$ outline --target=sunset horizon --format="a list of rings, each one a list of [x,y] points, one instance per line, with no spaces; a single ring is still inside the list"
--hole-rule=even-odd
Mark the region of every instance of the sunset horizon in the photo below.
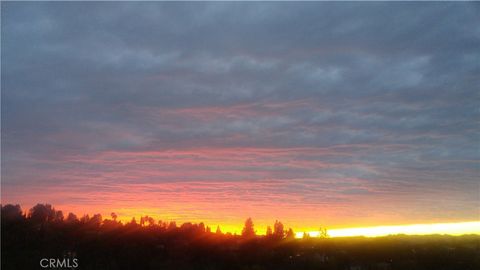
[[[271,220],[271,222],[266,222],[258,223],[255,217],[246,217],[239,222],[234,224],[209,222],[208,220],[190,220],[186,219],[182,220],[171,219],[167,217],[149,212],[136,211],[134,215],[126,216],[122,215],[123,211],[111,211],[81,212],[83,213],[75,212],[65,211],[52,205],[58,211],[62,211],[63,215],[66,216],[71,213],[80,218],[87,216],[91,217],[96,214],[100,214],[104,220],[111,220],[111,215],[115,214],[116,220],[124,224],[128,224],[134,219],[138,222],[143,216],[152,217],[157,222],[164,222],[168,223],[173,222],[180,226],[184,223],[203,224],[208,227],[213,231],[219,228],[223,234],[228,233],[237,235],[241,235],[245,220],[248,218],[252,218],[254,225],[256,235],[262,236],[266,236],[267,227],[271,227],[277,221],[281,222],[287,228],[291,228],[294,232],[296,238],[303,238],[306,233],[310,237],[320,237],[321,232],[317,229],[324,229],[327,233],[324,237],[354,237],[358,236],[365,237],[378,237],[398,235],[448,235],[452,236],[471,235],[480,235],[480,220],[469,220],[454,222],[421,223],[407,224],[371,224],[367,226],[358,226],[352,225],[347,227],[343,226],[328,227],[324,224],[318,224],[318,226],[302,227],[292,227],[289,223],[284,222],[280,219]],[[21,210],[24,216],[29,216],[31,208]],[[18,205],[14,203],[8,203],[11,205]]]

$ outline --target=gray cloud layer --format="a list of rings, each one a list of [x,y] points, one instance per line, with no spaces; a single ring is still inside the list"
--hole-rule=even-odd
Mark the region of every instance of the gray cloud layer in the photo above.
[[[134,153],[185,149],[292,149],[284,159],[261,156],[258,161],[262,168],[239,162],[240,178],[224,179],[234,181],[272,179],[282,179],[287,183],[308,179],[308,187],[324,184],[325,179],[364,179],[366,188],[339,189],[338,197],[347,193],[363,196],[367,189],[399,199],[394,204],[426,209],[422,214],[432,217],[455,214],[459,208],[465,208],[456,218],[478,218],[479,188],[479,136],[480,6],[476,3],[105,3],[2,3],[2,173],[3,191],[22,194],[28,185],[54,185],[53,172],[82,171],[87,175],[101,174],[110,169],[106,164],[56,163],[78,156],[95,157],[104,152]],[[320,204],[325,197],[317,189],[302,190],[300,183],[282,193],[303,193],[306,201]],[[140,182],[180,181],[180,174],[174,174],[174,179],[159,177],[133,179]],[[203,180],[228,177],[211,166]],[[439,200],[447,201],[443,210],[431,206]],[[66,175],[57,181],[71,183]],[[262,171],[247,178],[246,172]],[[411,199],[419,202],[412,206]]]

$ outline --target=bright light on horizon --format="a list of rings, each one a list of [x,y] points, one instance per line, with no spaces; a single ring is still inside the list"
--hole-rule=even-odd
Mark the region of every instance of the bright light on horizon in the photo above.
[[[400,225],[390,226],[380,226],[356,228],[332,229],[328,231],[329,237],[343,237],[358,236],[373,237],[402,234],[409,235],[421,235],[442,234],[453,235],[476,234],[480,234],[480,221],[471,221],[469,222],[447,223],[421,224]],[[319,237],[319,231],[309,231],[308,234],[312,237]],[[295,237],[300,238],[304,236],[304,232],[297,232]]]

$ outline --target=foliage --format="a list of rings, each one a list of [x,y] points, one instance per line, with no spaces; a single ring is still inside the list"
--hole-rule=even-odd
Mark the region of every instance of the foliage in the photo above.
[[[270,236],[256,236],[252,219],[247,219],[242,236],[223,234],[219,227],[213,232],[203,224],[185,223],[179,226],[173,222],[152,221],[151,217],[142,217],[139,223],[134,220],[126,224],[117,221],[117,215],[111,215],[112,219],[102,219],[102,215],[86,216],[79,219],[70,213],[65,220],[51,205],[37,205],[24,215],[19,205],[6,205],[1,208],[1,228],[2,232],[1,253],[1,269],[8,270],[39,269],[39,261],[43,258],[78,258],[79,269],[188,269],[230,269],[234,270],[291,269],[456,269],[468,270],[480,269],[480,237],[476,235],[458,237],[448,236],[395,236],[376,238],[316,238],[294,239],[292,229],[285,231],[279,221],[275,222]]]

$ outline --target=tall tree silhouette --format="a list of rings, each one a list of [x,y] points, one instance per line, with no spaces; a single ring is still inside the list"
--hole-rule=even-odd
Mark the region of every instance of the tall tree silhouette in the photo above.
[[[216,234],[219,235],[223,234],[222,233],[221,228],[220,230],[220,226],[217,226],[216,230]]]
[[[295,238],[295,234],[293,230],[291,229],[293,228],[289,228],[286,234],[285,238],[291,240],[293,240]]]
[[[273,233],[271,227],[269,226],[267,226],[266,232],[266,236],[269,237],[271,237]]]
[[[284,226],[280,221],[276,220],[274,226],[273,236],[276,238],[280,239],[284,238],[285,233],[284,228]]]
[[[62,222],[64,220],[64,216],[62,211],[60,209],[59,211],[55,211],[55,216],[54,220],[57,222]]]
[[[132,217],[131,221],[128,223],[127,224],[131,226],[137,226],[138,224],[135,218],[136,217]]]
[[[244,228],[243,228],[242,232],[242,236],[247,238],[254,237],[256,234],[254,229],[254,225],[252,219],[249,217],[245,222]]]

